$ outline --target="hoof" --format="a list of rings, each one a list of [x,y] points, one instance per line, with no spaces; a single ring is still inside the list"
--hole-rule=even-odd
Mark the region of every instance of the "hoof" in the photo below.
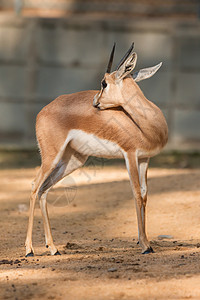
[[[31,252],[25,255],[25,257],[33,257],[34,255],[33,251],[31,251]]]
[[[55,254],[52,255],[61,255],[59,251],[57,250]]]
[[[148,249],[141,253],[144,254],[154,253],[154,249],[153,251],[152,247],[148,247],[150,248],[146,248]]]
[[[137,241],[137,245],[139,245],[139,241]]]

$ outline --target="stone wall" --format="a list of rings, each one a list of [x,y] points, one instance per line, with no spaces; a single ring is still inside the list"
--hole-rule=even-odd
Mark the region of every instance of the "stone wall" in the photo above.
[[[136,21],[124,20],[87,20],[83,17],[77,17],[61,19],[49,19],[5,17],[1,16],[0,21],[0,143],[2,147],[14,145],[20,147],[31,147],[35,145],[35,137],[34,128],[35,118],[40,109],[60,94],[69,93],[90,89],[99,89],[100,81],[104,73],[108,57],[114,41],[118,44],[115,59],[116,65],[133,40],[135,44],[135,48],[138,55],[138,63],[136,69],[154,65],[162,61],[164,65],[155,76],[141,83],[140,85],[146,96],[162,109],[168,121],[170,136],[168,148],[180,150],[185,149],[200,150],[200,25],[199,21],[180,22],[161,20]]]
[[[187,19],[190,18],[195,19],[199,17],[200,11],[200,0],[169,0],[165,1],[161,0],[125,0],[127,1],[121,0],[42,0],[0,0],[0,11],[10,11],[15,10],[16,13],[24,15],[30,15],[50,17],[66,16],[72,14],[78,14],[83,13],[88,15],[93,14],[100,16],[109,16],[113,18],[117,16],[155,18],[165,17],[166,18],[174,18],[178,19],[183,18]]]

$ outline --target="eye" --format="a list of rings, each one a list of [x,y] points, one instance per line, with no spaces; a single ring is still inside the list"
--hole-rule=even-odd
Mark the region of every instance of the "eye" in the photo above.
[[[102,82],[102,86],[104,90],[107,86],[107,82],[106,84],[105,78]]]

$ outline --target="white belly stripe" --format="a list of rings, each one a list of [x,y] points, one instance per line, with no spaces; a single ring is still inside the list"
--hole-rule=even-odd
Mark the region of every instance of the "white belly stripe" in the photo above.
[[[71,142],[70,143],[71,147],[80,153],[84,155],[92,156],[96,156],[112,158],[123,158],[123,149],[121,149],[119,145],[115,143],[105,139],[102,139],[93,134],[90,134],[85,132],[81,130],[74,129],[69,131],[68,138],[69,138]]]

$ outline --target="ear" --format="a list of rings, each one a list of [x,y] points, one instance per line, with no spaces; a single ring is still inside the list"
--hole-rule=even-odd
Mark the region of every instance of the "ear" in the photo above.
[[[133,74],[133,79],[137,82],[138,82],[151,77],[157,72],[162,65],[162,62],[157,65],[152,67],[151,67],[143,69],[142,69],[138,71]]]
[[[137,60],[137,54],[134,52],[132,52],[125,61],[119,68],[120,69],[117,69],[115,76],[117,80],[118,81],[122,80],[124,78],[129,74],[130,74],[135,67]]]

